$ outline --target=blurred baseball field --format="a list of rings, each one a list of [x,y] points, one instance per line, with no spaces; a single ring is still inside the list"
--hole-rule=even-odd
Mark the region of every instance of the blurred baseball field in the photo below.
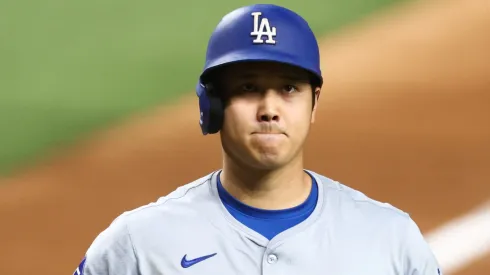
[[[0,203],[0,274],[19,275],[36,273],[54,275],[71,274],[95,237],[118,215],[127,210],[153,201],[178,187],[221,166],[219,136],[200,136],[198,103],[192,89],[203,64],[207,38],[223,14],[250,1],[59,1],[10,1],[0,2]],[[307,145],[306,158],[307,167],[408,212],[427,236],[446,275],[490,275],[490,5],[487,0],[363,0],[297,1],[272,1],[295,10],[308,20],[320,39],[325,84],[321,95],[318,116]]]
[[[53,148],[65,147],[97,130],[121,121],[129,115],[158,105],[170,103],[177,96],[184,94],[193,88],[203,64],[207,40],[215,26],[222,16],[238,6],[249,4],[254,2],[217,0],[209,1],[115,1],[111,0],[65,1],[59,0],[29,1],[1,1],[0,6],[0,131],[0,173],[6,174],[42,158]],[[365,0],[301,1],[285,0],[270,2],[284,5],[304,15],[318,34],[331,32],[379,8],[401,0]]]

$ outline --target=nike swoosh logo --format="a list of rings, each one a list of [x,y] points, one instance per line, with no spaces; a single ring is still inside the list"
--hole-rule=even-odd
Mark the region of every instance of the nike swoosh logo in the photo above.
[[[210,258],[216,255],[218,253],[213,253],[215,254],[212,254],[204,256],[194,259],[188,260],[186,259],[187,255],[188,254],[184,255],[184,256],[181,261],[181,266],[184,268],[188,268],[200,262]]]

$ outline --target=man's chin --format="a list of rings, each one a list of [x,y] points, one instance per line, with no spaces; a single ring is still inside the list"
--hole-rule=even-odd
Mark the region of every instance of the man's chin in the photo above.
[[[279,152],[272,152],[272,150],[267,151],[257,152],[257,154],[255,157],[255,167],[260,169],[267,170],[271,170],[279,168],[287,163],[287,161],[283,155]]]

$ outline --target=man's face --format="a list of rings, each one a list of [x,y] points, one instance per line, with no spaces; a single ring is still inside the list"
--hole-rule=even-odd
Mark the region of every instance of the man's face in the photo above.
[[[310,83],[309,75],[301,69],[277,63],[255,62],[230,64],[220,75],[219,89],[223,96],[226,103],[223,126],[220,132],[223,147],[226,153],[233,159],[245,165],[263,169],[273,169],[284,165],[290,162],[302,152],[303,145],[309,131],[310,126],[314,121],[317,104],[313,105],[321,89],[316,89],[314,95]]]

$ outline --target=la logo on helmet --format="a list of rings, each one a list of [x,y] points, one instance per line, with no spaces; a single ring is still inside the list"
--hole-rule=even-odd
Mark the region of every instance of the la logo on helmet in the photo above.
[[[254,28],[250,35],[256,37],[253,41],[254,44],[276,44],[276,41],[273,39],[276,35],[276,29],[275,27],[271,27],[268,19],[266,18],[261,18],[259,17],[263,14],[260,12],[254,12],[250,14],[254,17]],[[264,36],[267,36],[267,39],[265,41],[261,38]],[[259,23],[260,20],[260,25]]]

